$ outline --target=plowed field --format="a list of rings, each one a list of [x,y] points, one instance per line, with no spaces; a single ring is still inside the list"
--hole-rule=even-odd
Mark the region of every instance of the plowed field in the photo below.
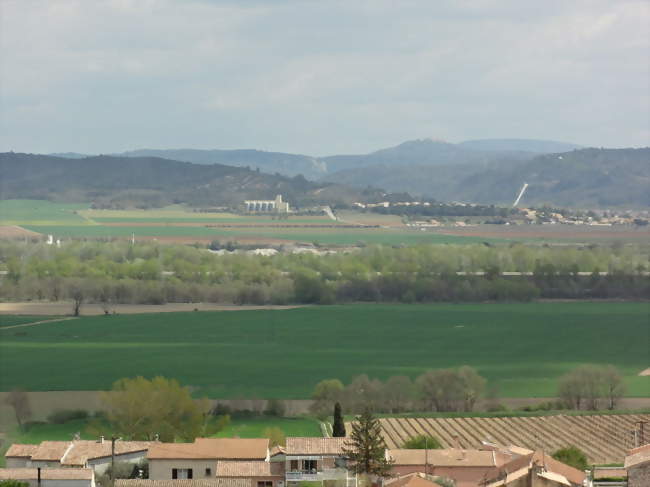
[[[589,415],[579,416],[561,415],[534,417],[468,418],[384,418],[380,420],[386,444],[390,448],[400,448],[406,440],[416,435],[425,434],[437,438],[444,447],[476,448],[484,441],[491,441],[506,445],[514,445],[534,449],[543,449],[549,453],[566,446],[575,445],[586,453],[591,463],[622,463],[627,450],[634,447],[634,437],[635,423],[639,421],[650,421],[650,414],[626,414],[624,415]]]

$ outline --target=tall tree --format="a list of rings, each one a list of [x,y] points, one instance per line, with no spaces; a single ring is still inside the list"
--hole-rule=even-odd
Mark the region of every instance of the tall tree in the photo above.
[[[13,408],[16,420],[20,429],[22,430],[24,424],[32,415],[31,407],[27,393],[21,389],[15,389],[10,392],[5,400],[5,403]]]
[[[352,431],[349,440],[343,450],[344,454],[348,457],[351,469],[358,474],[375,475],[382,478],[388,476],[393,463],[387,459],[385,455],[386,447],[381,431],[381,427],[379,422],[373,415],[368,408],[352,423]]]
[[[337,401],[334,407],[333,420],[333,437],[346,437],[346,431],[344,422],[342,414],[341,405]]]
[[[214,434],[225,427],[229,422],[229,416],[223,416],[214,422],[211,415],[211,404],[207,399],[193,400],[188,387],[181,387],[176,380],[159,377],[148,380],[142,377],[130,378],[116,380],[111,391],[103,393],[101,397],[106,407],[108,418],[114,432],[131,439],[152,440],[157,436],[163,441],[172,442],[178,439],[185,441],[192,441],[198,436],[205,436]]]

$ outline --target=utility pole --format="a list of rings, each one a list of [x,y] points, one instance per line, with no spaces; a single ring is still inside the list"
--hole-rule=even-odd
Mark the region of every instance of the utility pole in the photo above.
[[[638,432],[639,430],[639,434],[637,438],[637,447],[645,444],[644,429],[644,425],[649,422],[645,421],[638,421],[634,423],[636,424],[634,425],[639,425]]]
[[[425,477],[428,479],[428,438],[429,437],[425,436]]]
[[[114,467],[115,463],[115,443],[118,438],[112,435],[111,440],[111,476],[110,474],[111,485],[115,484],[114,483],[115,477]]]

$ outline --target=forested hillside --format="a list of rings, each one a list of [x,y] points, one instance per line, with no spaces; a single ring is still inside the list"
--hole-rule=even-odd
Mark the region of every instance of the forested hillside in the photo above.
[[[336,184],[310,182],[300,176],[292,178],[278,175],[272,175],[249,169],[218,164],[202,165],[151,157],[134,158],[103,156],[74,159],[19,153],[2,153],[0,157],[0,198],[5,199],[19,198],[44,199],[63,201],[90,201],[99,207],[159,207],[175,203],[183,203],[193,206],[236,205],[249,198],[255,199],[274,198],[276,194],[282,194],[290,203],[301,205],[342,202],[349,203],[359,198],[359,192]]]
[[[327,177],[329,181],[344,182],[361,187],[371,184],[393,191],[405,191],[434,198],[441,201],[462,201],[478,203],[501,204],[510,204],[525,181],[530,185],[521,203],[526,204],[578,207],[602,207],[621,206],[650,207],[650,148],[636,149],[591,149],[576,150],[560,154],[544,154],[527,161],[496,160],[484,165],[470,164],[445,164],[438,166],[419,164],[402,165],[398,167],[388,164],[342,171]]]

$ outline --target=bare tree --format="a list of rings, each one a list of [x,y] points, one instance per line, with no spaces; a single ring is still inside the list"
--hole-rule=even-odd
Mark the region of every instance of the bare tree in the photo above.
[[[5,401],[5,403],[13,408],[17,423],[21,431],[24,427],[24,423],[31,417],[32,413],[28,395],[23,389],[14,389],[9,394]]]
[[[410,378],[406,376],[391,376],[386,382],[383,387],[382,394],[385,404],[385,408],[388,412],[397,413],[402,412],[408,409],[413,400],[414,392],[414,387]]]
[[[618,400],[624,395],[626,388],[623,378],[618,369],[614,365],[609,365],[602,368],[602,373],[603,386],[608,403],[608,409],[613,410],[615,407]]]
[[[81,282],[75,282],[70,285],[68,292],[68,297],[72,300],[73,306],[73,316],[79,316],[82,305],[85,299],[85,291],[83,286]]]

